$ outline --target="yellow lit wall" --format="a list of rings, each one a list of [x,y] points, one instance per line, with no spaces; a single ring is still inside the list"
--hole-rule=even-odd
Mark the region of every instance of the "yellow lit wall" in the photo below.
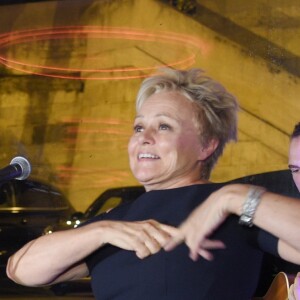
[[[23,5],[0,6],[1,19],[0,23],[1,33],[5,35],[23,30],[34,30],[64,26],[87,26],[98,28],[120,28],[132,34],[136,30],[157,36],[163,33],[167,35],[178,34],[190,40],[195,40],[195,47],[177,41],[145,40],[134,38],[130,40],[112,35],[101,39],[90,32],[74,39],[68,38],[41,42],[37,38],[21,43],[0,46],[0,55],[4,57],[30,63],[31,67],[23,65],[13,69],[0,64],[0,130],[2,151],[0,158],[1,165],[6,165],[14,155],[26,155],[33,163],[32,177],[56,185],[62,189],[78,210],[83,210],[104,190],[111,187],[137,184],[128,167],[127,154],[127,141],[131,133],[131,123],[135,113],[134,102],[141,78],[115,79],[116,73],[108,71],[106,80],[97,78],[97,68],[116,69],[156,67],[171,62],[177,62],[191,54],[195,55],[195,60],[191,66],[203,68],[211,76],[222,82],[239,100],[241,108],[239,115],[239,142],[229,145],[212,175],[212,180],[221,181],[256,173],[286,168],[289,135],[299,118],[300,104],[298,97],[300,91],[299,78],[282,69],[272,67],[262,58],[249,56],[240,45],[223,36],[185,14],[160,1],[148,0],[114,0],[108,1],[67,0],[63,1],[48,1]],[[29,74],[33,69],[37,73],[44,71],[40,66],[51,66],[69,68],[67,75],[78,79],[59,78]],[[142,76],[146,71],[140,70]],[[78,80],[81,75],[84,79]]]

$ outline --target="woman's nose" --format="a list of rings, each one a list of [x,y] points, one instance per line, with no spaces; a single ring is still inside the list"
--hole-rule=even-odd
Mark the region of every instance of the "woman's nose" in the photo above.
[[[141,133],[139,137],[140,139],[140,143],[143,144],[153,144],[154,142],[154,134],[153,130],[149,129],[144,129]]]

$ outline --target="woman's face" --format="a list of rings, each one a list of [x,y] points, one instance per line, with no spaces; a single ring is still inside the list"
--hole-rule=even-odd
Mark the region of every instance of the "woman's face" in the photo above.
[[[134,131],[128,146],[129,157],[131,170],[138,181],[145,186],[146,190],[174,188],[199,182],[200,178],[201,161],[208,156],[207,151],[209,150],[203,148],[199,138],[199,132],[195,120],[195,109],[192,103],[181,94],[173,91],[171,92],[160,92],[149,97],[142,105],[137,114],[134,124]]]

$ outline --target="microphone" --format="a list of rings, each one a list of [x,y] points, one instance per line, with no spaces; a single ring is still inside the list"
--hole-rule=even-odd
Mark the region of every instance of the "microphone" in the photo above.
[[[19,156],[17,156],[11,160],[10,165],[5,167],[2,169],[0,169],[0,182],[3,181],[7,181],[12,179],[23,180],[25,179],[30,175],[31,171],[31,166],[29,162],[26,158]]]

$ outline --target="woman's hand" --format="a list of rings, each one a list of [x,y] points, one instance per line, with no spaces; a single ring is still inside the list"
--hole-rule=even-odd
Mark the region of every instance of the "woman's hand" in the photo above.
[[[291,300],[300,300],[300,272],[298,272],[296,277],[295,278],[294,283],[290,286],[289,295],[288,299]]]
[[[178,233],[178,229],[174,228],[174,227],[162,224],[154,220],[147,220],[143,221],[134,222],[112,221],[101,221],[101,225],[104,230],[101,238],[104,244],[108,243],[123,249],[128,250],[135,251],[137,256],[142,259],[150,255],[158,252],[167,242],[173,236]]]
[[[177,234],[165,245],[164,249],[168,252],[184,241],[189,248],[191,259],[196,260],[201,256],[208,260],[212,260],[214,255],[208,250],[215,249],[221,249],[226,247],[222,241],[208,239],[210,235],[222,224],[229,214],[234,213],[238,214],[238,210],[240,209],[250,187],[246,185],[229,185],[223,187],[210,195],[202,204],[197,207],[181,225]],[[242,199],[239,201],[231,201],[239,199]]]

